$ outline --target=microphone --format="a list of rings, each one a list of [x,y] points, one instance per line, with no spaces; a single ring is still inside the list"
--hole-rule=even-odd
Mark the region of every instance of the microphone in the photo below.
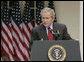
[[[52,33],[54,38],[55,38],[56,41],[57,39],[58,38],[60,34],[59,29],[58,31],[57,29],[55,33],[51,28],[51,33]]]

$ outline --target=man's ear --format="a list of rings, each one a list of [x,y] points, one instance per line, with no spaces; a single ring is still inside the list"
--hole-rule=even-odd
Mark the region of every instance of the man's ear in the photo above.
[[[55,19],[55,18],[56,17],[51,18],[53,19],[53,23]]]

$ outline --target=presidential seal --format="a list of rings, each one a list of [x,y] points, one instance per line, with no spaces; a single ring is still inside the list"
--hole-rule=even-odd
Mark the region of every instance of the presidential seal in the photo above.
[[[66,57],[66,52],[64,48],[62,46],[58,45],[54,45],[50,47],[48,51],[48,56],[51,61],[64,61]]]

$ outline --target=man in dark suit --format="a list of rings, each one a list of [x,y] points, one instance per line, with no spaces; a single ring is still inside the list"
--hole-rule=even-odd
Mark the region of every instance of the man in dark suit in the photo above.
[[[30,46],[32,44],[34,40],[64,40],[68,40],[72,39],[68,33],[67,30],[66,26],[63,24],[58,23],[54,22],[55,16],[54,10],[50,8],[44,8],[43,10],[42,8],[41,14],[42,20],[42,24],[38,26],[33,29],[32,30],[31,37],[31,41]],[[53,34],[49,34],[49,28],[50,30],[50,32]],[[49,39],[49,35],[51,36],[50,39]]]

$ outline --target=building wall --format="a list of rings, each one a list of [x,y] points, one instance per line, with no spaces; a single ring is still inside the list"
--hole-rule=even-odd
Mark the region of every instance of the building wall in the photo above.
[[[80,21],[80,2],[78,1],[55,1],[55,7],[57,20],[59,23],[62,23],[66,25],[68,29],[68,31],[72,38],[77,39],[79,39],[80,35],[79,37],[80,34],[79,33],[80,28],[79,30],[80,26],[80,23],[79,25]]]

